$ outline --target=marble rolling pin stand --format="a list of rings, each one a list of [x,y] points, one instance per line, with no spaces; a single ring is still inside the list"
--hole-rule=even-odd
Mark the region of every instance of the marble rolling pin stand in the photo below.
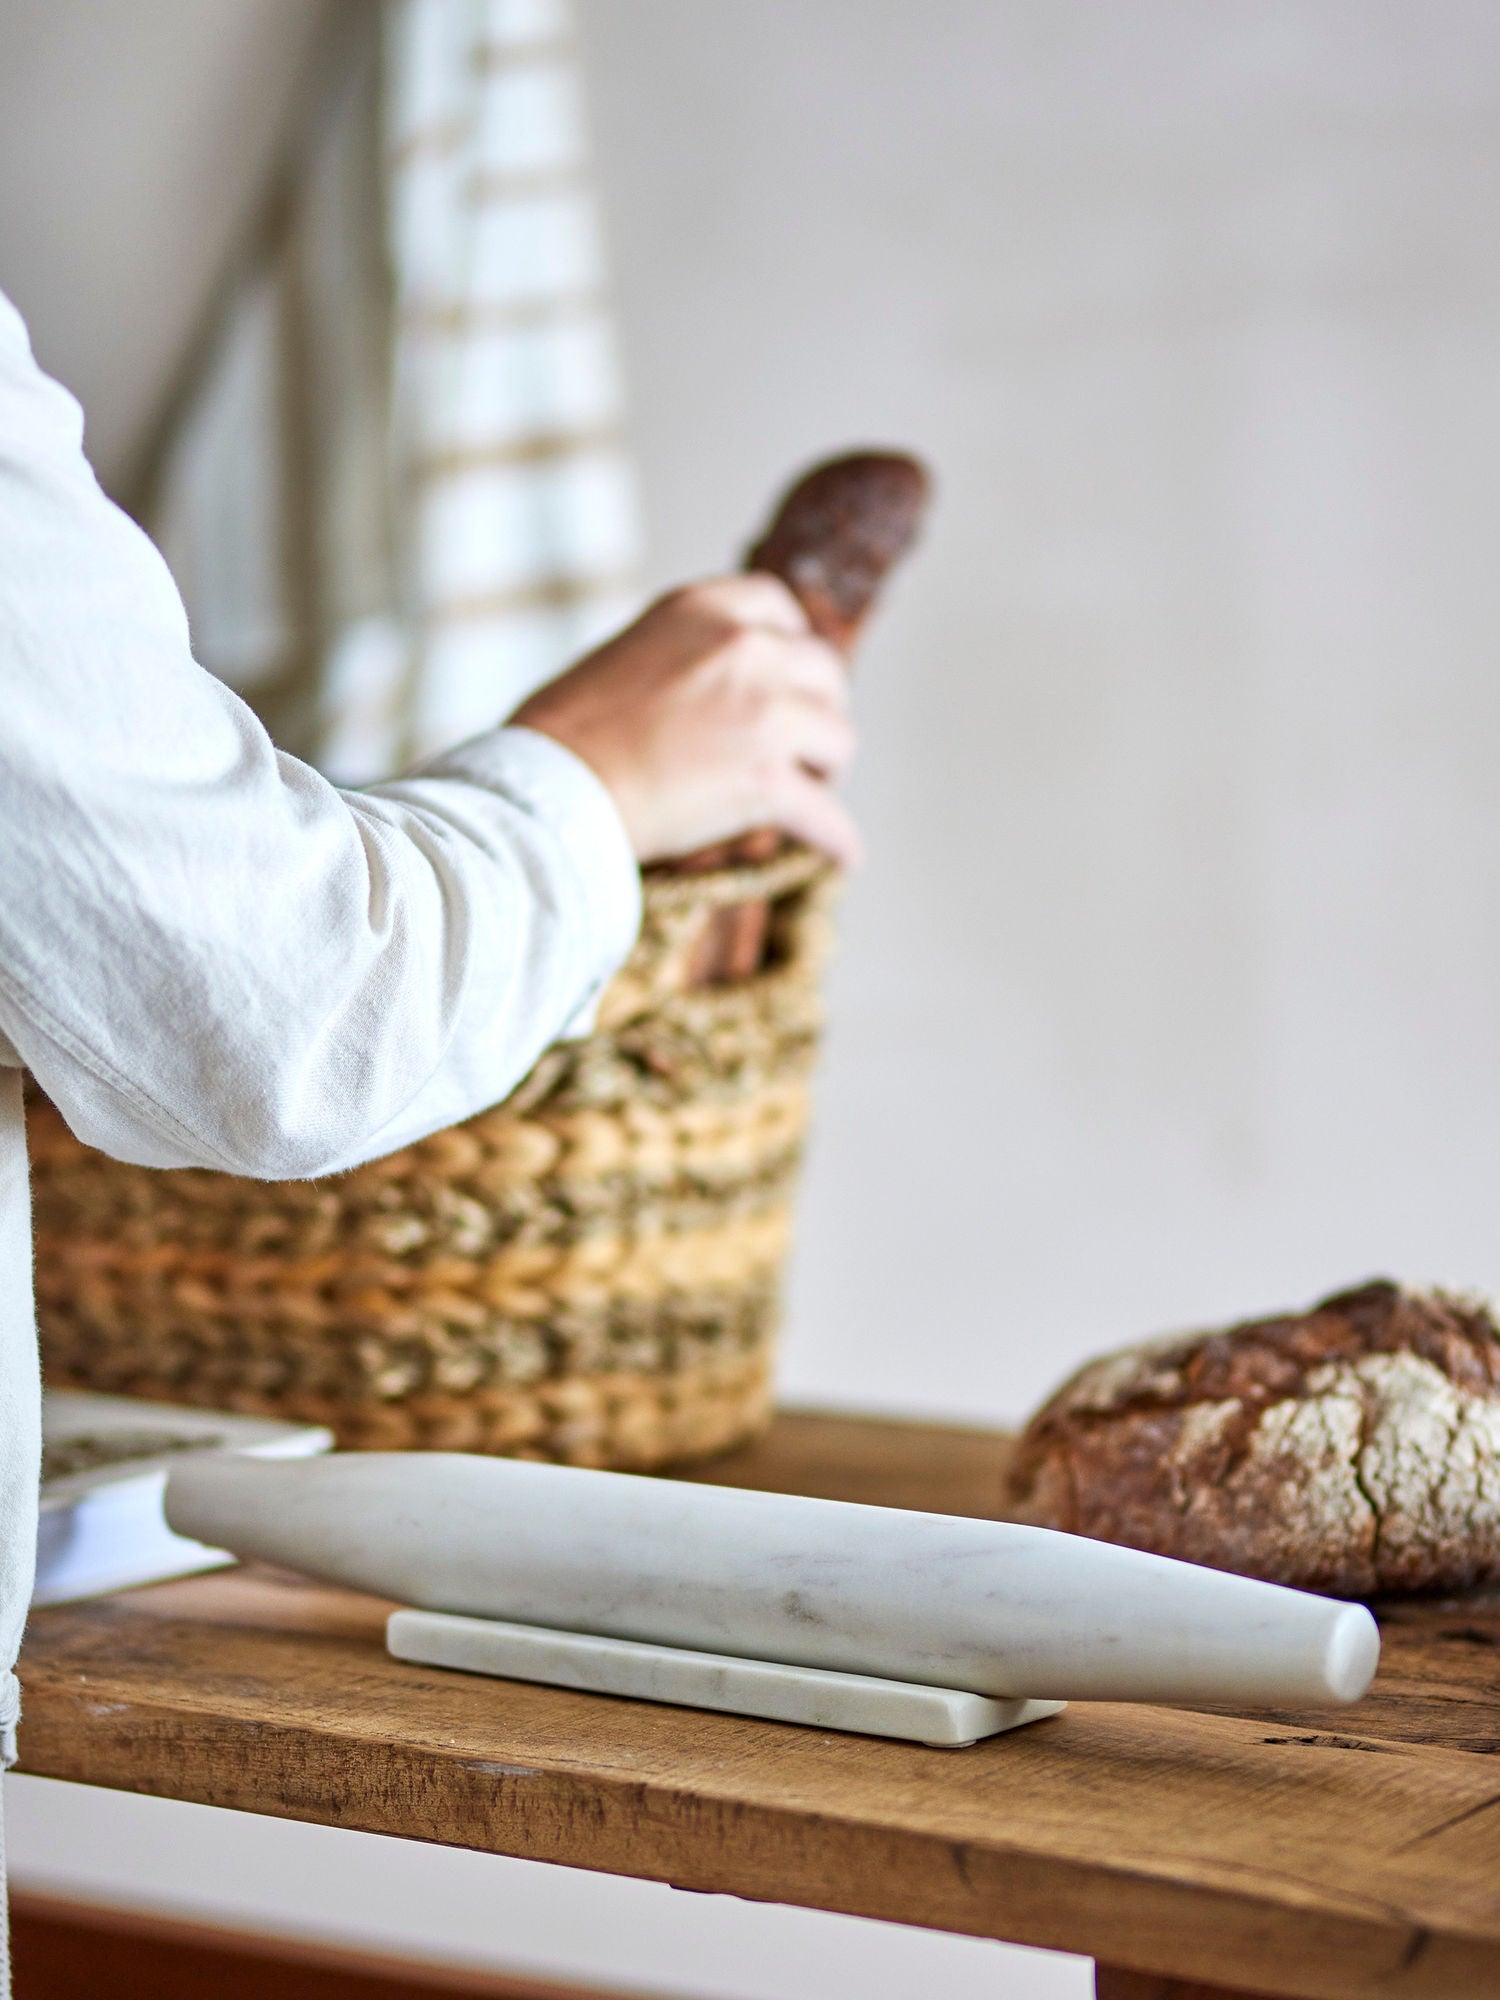
[[[1068,1535],[1024,1526],[468,1455],[360,1453],[299,1462],[207,1457],[172,1469],[165,1504],[174,1531],[243,1557],[264,1559],[415,1606],[391,1616],[387,1643],[400,1658],[517,1678],[956,1747],[1054,1712],[1068,1699],[1269,1706],[1349,1703],[1366,1692],[1379,1656],[1378,1628],[1365,1608]]]

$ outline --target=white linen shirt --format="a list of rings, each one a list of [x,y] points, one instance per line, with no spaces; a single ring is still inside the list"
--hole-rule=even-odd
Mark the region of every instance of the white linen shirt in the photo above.
[[[248,707],[194,663],[182,603],[155,547],[101,492],[83,455],[80,408],[34,364],[21,318],[0,296],[0,1730],[15,1725],[15,1664],[32,1581],[40,1432],[20,1067],[30,1068],[80,1139],[128,1162],[278,1178],[323,1175],[380,1155],[502,1099],[554,1039],[585,1022],[595,996],[628,951],[639,922],[639,874],[612,798],[584,764],[547,737],[500,727],[399,782],[344,793],[275,748]]]

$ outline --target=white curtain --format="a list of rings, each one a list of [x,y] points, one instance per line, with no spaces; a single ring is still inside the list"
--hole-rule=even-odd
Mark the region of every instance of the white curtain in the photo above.
[[[637,606],[638,519],[587,146],[578,54],[568,0],[398,0],[347,10],[315,81],[315,114],[271,191],[163,437],[148,520],[184,589],[199,657],[260,709],[277,740],[345,783],[367,781],[485,726]]]

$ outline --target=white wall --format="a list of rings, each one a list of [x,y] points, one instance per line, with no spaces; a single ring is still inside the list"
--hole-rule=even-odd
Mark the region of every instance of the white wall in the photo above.
[[[1484,0],[826,0],[584,0],[587,47],[657,576],[714,567],[740,543],[787,470],[821,448],[874,437],[912,444],[935,460],[944,494],[931,540],[859,670],[866,751],[856,787],[872,856],[849,901],[787,1352],[787,1386],[805,1398],[1013,1418],[1091,1348],[1139,1333],[1297,1300],[1376,1269],[1500,1286],[1500,682],[1496,478],[1500,440],[1500,13]],[[33,1784],[14,1787],[17,1873],[471,1955],[599,1974],[598,1936],[637,1984],[760,2000],[858,1992],[1081,1996],[1081,1966],[575,1876]]]
[[[705,7],[697,0],[596,1],[584,9],[655,561],[661,578],[719,562],[790,465],[829,444],[888,437],[931,455],[943,487],[930,544],[860,668],[864,761],[855,786],[872,854],[849,900],[786,1363],[799,1396],[1018,1418],[1062,1370],[1104,1342],[1288,1302],[1378,1270],[1500,1287],[1500,673],[1500,503],[1500,12],[1480,0],[1415,7],[1378,0],[940,0],[828,0]]]
[[[84,401],[94,469],[111,492],[137,474],[189,347],[263,200],[267,175],[295,115],[334,11],[332,0],[38,0],[0,0],[0,286],[27,319],[36,355]]]

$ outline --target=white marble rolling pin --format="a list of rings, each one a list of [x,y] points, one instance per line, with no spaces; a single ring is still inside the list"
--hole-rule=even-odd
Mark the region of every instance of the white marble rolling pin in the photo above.
[[[209,1457],[173,1468],[165,1504],[174,1531],[247,1558],[265,1559],[427,1609],[881,1677],[993,1696],[1269,1705],[1350,1702],[1364,1694],[1378,1661],[1378,1628],[1365,1608],[1055,1532],[1001,1523],[458,1454],[348,1454],[295,1463]]]

